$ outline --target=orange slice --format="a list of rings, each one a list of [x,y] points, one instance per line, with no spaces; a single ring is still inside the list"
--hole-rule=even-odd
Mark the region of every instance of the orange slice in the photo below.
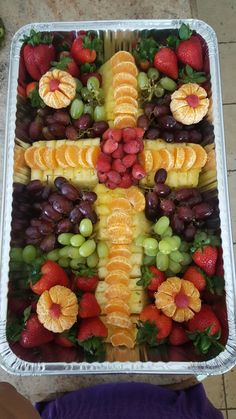
[[[118,52],[114,54],[111,58],[111,63],[113,68],[114,67],[118,64],[123,61],[128,62],[126,61],[134,63],[134,58],[132,54],[126,51],[118,51]]]
[[[127,314],[119,312],[111,312],[113,313],[109,313],[106,317],[107,324],[109,324],[118,327],[127,329],[131,329],[132,327],[132,322],[130,318]]]
[[[190,170],[193,166],[196,160],[196,153],[192,147],[188,146],[187,146],[184,148],[185,152],[185,159],[184,164],[183,164],[181,169],[182,171],[186,171]]]
[[[121,299],[117,297],[110,300],[109,301],[105,306],[104,309],[105,313],[108,314],[114,312],[119,312],[123,313],[127,315],[130,315],[130,311],[129,306],[126,302]]]
[[[130,203],[131,203],[135,210],[139,212],[144,210],[145,208],[145,198],[143,194],[137,187],[134,186],[129,188],[126,191],[126,195]]]
[[[123,96],[130,96],[136,99],[138,98],[138,94],[137,89],[132,86],[128,84],[118,85],[114,90],[114,98],[115,100],[120,97]]]
[[[25,152],[26,151],[22,148],[17,146],[15,146],[14,151],[14,169],[16,170],[21,169],[25,167],[26,167],[25,156],[24,158]]]
[[[107,276],[105,278],[105,282],[111,285],[116,285],[121,284],[127,286],[129,282],[130,279],[126,272],[119,270],[115,270],[110,272],[109,272]]]
[[[109,216],[108,216],[107,220],[107,224],[108,226],[120,224],[132,225],[132,219],[130,215],[125,212],[121,211],[121,212],[116,211]]]
[[[184,147],[176,147],[174,150],[174,169],[176,170],[181,169],[183,164],[185,160],[185,151]]]
[[[65,152],[65,158],[69,166],[74,167],[78,167],[79,152],[79,148],[75,145],[69,144],[71,145],[67,145]]]
[[[137,80],[135,76],[126,72],[122,72],[115,74],[113,77],[113,88],[115,88],[123,84],[128,84],[134,87],[135,88],[137,88]]]
[[[124,257],[128,259],[132,256],[132,252],[130,251],[128,247],[120,246],[112,246],[109,252],[109,256],[107,257],[112,258],[118,256]]]
[[[162,167],[167,171],[171,170],[174,166],[174,157],[171,151],[168,150],[164,148],[162,149],[160,149],[159,152],[161,159],[161,167]]]
[[[88,147],[81,147],[80,149],[79,147],[78,162],[79,166],[80,166],[84,168],[89,168],[89,166],[87,162],[86,155],[87,155]]]
[[[35,158],[35,151],[36,151],[38,147],[36,147],[32,146],[34,147],[29,147],[25,152],[24,157],[27,164],[31,169],[34,169],[41,170],[40,166],[36,163]]]
[[[93,147],[88,147],[86,155],[86,159],[89,166],[90,167],[95,168],[96,166],[97,160],[100,153],[100,147],[98,146],[91,146]]]
[[[48,168],[44,158],[45,153],[47,148],[45,147],[37,147],[37,149],[35,151],[34,155],[36,163],[40,168],[42,170],[47,170]]]
[[[151,153],[152,151],[153,163],[153,170],[159,170],[157,169],[162,168],[162,161],[161,156],[159,152],[159,150],[152,150]]]
[[[109,240],[114,244],[130,244],[132,241],[132,230],[127,226],[119,224],[117,224],[117,225],[109,227],[107,231],[108,232]]]
[[[108,301],[109,300],[113,298],[117,298],[117,297],[123,300],[128,300],[130,296],[130,291],[127,286],[126,286],[123,284],[116,284],[112,285],[109,285],[104,294]]]
[[[58,163],[59,166],[63,168],[68,168],[68,164],[66,159],[65,158],[65,154],[67,146],[68,145],[64,144],[57,148],[56,149],[56,159]]]
[[[123,114],[119,114],[115,117],[114,122],[114,127],[117,128],[121,129],[129,127],[135,127],[136,125],[136,119],[133,115]]]
[[[135,341],[128,330],[120,330],[122,331],[118,331],[113,334],[110,339],[111,342],[114,347],[119,346],[124,346],[130,349],[134,348],[135,344]]]
[[[128,212],[131,211],[132,208],[130,203],[127,198],[120,197],[111,201],[111,203],[109,205],[110,210],[112,211],[116,211],[123,210],[124,212]]]
[[[127,103],[123,103],[118,105],[116,104],[114,108],[114,114],[128,114],[136,116],[137,114],[137,108],[131,104]]]
[[[130,272],[132,267],[127,258],[120,256],[115,256],[110,259],[106,266],[106,267],[109,273],[110,272],[113,270],[120,270],[124,271],[128,273]]]
[[[140,154],[139,158],[140,162],[144,168],[147,173],[151,171],[153,168],[153,158],[152,151],[150,150],[145,150]]]
[[[56,149],[54,148],[45,147],[44,156],[44,160],[48,169],[55,169],[59,166],[58,165],[56,158]]]
[[[122,96],[118,97],[115,101],[115,104],[118,105],[125,103],[126,104],[128,103],[133,105],[136,108],[138,108],[138,104],[137,100],[130,96]]]
[[[203,147],[201,145],[197,144],[191,144],[191,146],[190,147],[195,151],[196,155],[196,159],[192,167],[192,169],[200,169],[205,166],[205,165],[207,161],[207,154]]]
[[[137,67],[136,66],[133,62],[129,61],[122,61],[112,67],[112,72],[114,75],[118,73],[123,73],[123,72],[131,74],[135,77],[137,77],[138,73]]]

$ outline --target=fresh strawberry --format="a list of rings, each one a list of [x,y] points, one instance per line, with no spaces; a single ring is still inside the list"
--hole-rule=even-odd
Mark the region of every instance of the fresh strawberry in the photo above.
[[[151,346],[155,345],[160,341],[166,338],[170,334],[172,327],[172,319],[163,314],[160,310],[158,310],[154,304],[150,304],[145,307],[140,314],[139,319],[141,322],[139,326],[139,330],[138,332],[137,339],[139,343],[147,342]]]
[[[176,50],[176,53],[179,61],[190,66],[195,70],[200,71],[203,69],[203,55],[201,43],[198,37],[194,35],[192,35],[189,39],[181,41]]]
[[[50,331],[44,328],[42,324],[39,322],[37,314],[32,314],[29,318],[26,323],[25,329],[22,331],[20,339],[20,344],[25,348],[31,348],[36,347],[48,342],[52,341],[54,338],[54,334]]]
[[[55,285],[59,285],[67,287],[69,282],[68,277],[66,273],[63,268],[62,268],[55,262],[48,260],[42,264],[41,268],[36,267],[33,271],[30,276],[30,285],[33,292],[40,295],[46,290],[48,290]]]
[[[80,323],[78,331],[77,338],[79,342],[83,342],[87,340],[92,337],[97,337],[106,338],[108,334],[108,332],[107,328],[104,324],[100,319],[99,317],[95,317],[93,318],[83,319]]]
[[[26,95],[26,91],[25,87],[21,86],[23,85],[18,84],[17,89],[17,94],[23,98],[24,98],[28,97]]]
[[[218,252],[216,247],[211,245],[204,245],[202,246],[196,250],[194,252],[192,256],[193,261],[201,268],[202,268],[205,273],[210,276],[214,275],[215,271]]]
[[[75,278],[76,284],[78,289],[84,292],[92,292],[96,289],[99,279],[97,275],[95,270],[82,265],[76,272],[75,274]]]
[[[99,316],[101,312],[100,306],[99,305],[94,294],[87,292],[82,295],[82,296],[79,303],[79,310],[78,315],[82,318],[90,318]]]
[[[111,157],[108,155],[102,152],[101,152],[98,157],[96,167],[97,171],[102,172],[108,173],[111,169]]]
[[[38,81],[44,73],[45,74],[49,70],[51,66],[51,61],[55,60],[55,49],[52,43],[52,35],[45,35],[41,33],[38,33],[32,29],[29,36],[25,36],[24,39],[23,55],[25,66],[29,74],[34,80]]]
[[[75,346],[76,342],[76,331],[74,327],[73,328],[69,330],[59,334],[56,334],[55,337],[54,342],[60,346],[65,347],[71,347]]]
[[[205,275],[201,269],[196,266],[193,265],[188,267],[184,274],[183,279],[187,280],[193,283],[196,288],[200,291],[203,291],[206,287],[206,280]]]
[[[155,55],[154,60],[154,67],[159,70],[159,71],[172,78],[173,79],[177,79],[178,77],[178,67],[177,58],[175,52],[171,49],[167,47],[164,47],[159,50]]]
[[[68,363],[77,361],[78,357],[78,349],[74,347],[62,347],[52,342],[40,346],[40,361],[47,362],[66,362]]]
[[[146,72],[147,72],[147,70],[151,67],[151,63],[147,60],[143,59],[144,60],[140,60],[138,63],[139,68],[143,71]]]
[[[137,163],[133,165],[132,170],[132,176],[135,180],[139,180],[143,179],[146,175],[146,173],[144,167],[140,164]]]
[[[165,273],[161,271],[155,266],[142,266],[141,271],[141,278],[137,283],[137,285],[140,285],[146,288],[150,291],[157,291],[157,290],[161,284],[161,283],[165,281],[166,277]]]
[[[27,73],[24,61],[23,55],[21,52],[20,56],[19,65],[18,79],[18,83],[21,87],[25,87],[25,86],[27,82]],[[22,50],[23,52],[23,48],[24,48],[23,46]]]
[[[97,54],[97,52],[100,52],[102,47],[102,41],[96,36],[88,32],[86,35],[79,35],[74,41],[71,48],[71,54],[75,61],[79,64],[88,63],[92,63],[96,60]]]
[[[227,310],[226,306],[225,299],[221,297],[217,302],[216,301],[212,307],[212,308],[221,324],[221,331],[220,342],[224,345],[226,345],[228,338],[229,332],[228,321]]]
[[[210,347],[213,345],[217,347],[222,351],[222,345],[217,341],[220,339],[221,331],[221,326],[219,321],[211,307],[208,305],[204,304],[201,308],[200,312],[196,313],[192,319],[187,322],[187,326],[189,333],[189,338],[193,341],[195,346],[199,352],[203,353],[207,353]]]
[[[22,346],[19,342],[12,343],[9,344],[9,345],[14,354],[19,358],[25,361],[31,362],[35,362],[34,363],[39,361],[39,353],[38,349],[26,348],[22,347]]]
[[[216,265],[216,271],[215,273],[217,276],[224,277],[224,273],[223,260],[223,251],[222,247],[219,247],[218,250],[218,255]]]
[[[51,63],[53,68],[55,68],[66,71],[74,77],[79,77],[80,73],[79,68],[77,64],[74,59],[69,56],[70,55],[65,55],[65,52],[63,52],[64,55],[61,55],[59,61],[54,61]]]
[[[174,324],[172,328],[171,332],[169,336],[169,343],[174,346],[177,346],[182,345],[189,341],[189,339],[186,332],[182,326],[177,324]]]
[[[112,166],[112,170],[114,171],[122,174],[126,172],[126,167],[123,162],[120,158],[117,158],[113,161]]]

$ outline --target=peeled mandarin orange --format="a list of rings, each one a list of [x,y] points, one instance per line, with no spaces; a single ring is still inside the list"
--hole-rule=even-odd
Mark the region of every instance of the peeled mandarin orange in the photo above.
[[[132,267],[128,259],[122,256],[115,256],[111,258],[110,258],[106,266],[107,269],[109,273],[110,272],[114,270],[120,270],[124,271],[128,273],[130,272]]]
[[[134,87],[135,88],[137,88],[137,81],[136,77],[129,73],[125,72],[121,72],[116,74],[113,76],[113,88],[115,88],[123,84],[128,84]]]
[[[161,159],[161,167],[162,167],[167,171],[171,170],[174,166],[174,157],[171,151],[168,150],[163,148],[164,149],[160,149],[159,152]]]
[[[131,127],[135,127],[136,125],[136,119],[133,115],[123,114],[119,114],[115,117],[114,122],[114,127],[120,129]]]
[[[59,166],[58,165],[56,158],[56,152],[55,148],[53,148],[45,147],[44,155],[44,159],[47,167],[49,169],[55,169]]]
[[[126,190],[126,194],[127,198],[136,211],[140,212],[144,210],[145,208],[145,199],[143,193],[137,187],[133,186]]]
[[[44,157],[47,147],[37,147],[36,151],[35,149],[35,155],[34,153],[35,160],[37,164],[41,169],[42,170],[47,170],[47,168],[48,168],[46,163]]]
[[[124,247],[120,248],[116,248],[116,246],[112,246],[110,249],[108,258],[109,257],[110,258],[117,256],[125,257],[125,258],[129,259],[132,255],[131,251],[128,248]]]
[[[89,166],[90,167],[95,168],[96,166],[97,160],[100,153],[100,147],[98,146],[91,146],[93,147],[88,147],[86,154],[86,159]]]
[[[128,287],[123,284],[111,284],[113,285],[109,285],[104,294],[108,301],[109,300],[113,298],[119,298],[126,301],[129,299],[130,295],[130,291]]]
[[[108,226],[120,224],[125,224],[129,226],[132,225],[132,219],[130,214],[126,212],[122,211],[114,211],[112,214],[107,217],[107,224]]]
[[[197,144],[191,144],[191,148],[195,151],[196,155],[196,159],[192,167],[192,169],[199,169],[205,166],[205,165],[207,161],[207,154],[203,147],[201,145]]]
[[[68,164],[66,159],[65,158],[65,154],[67,146],[68,145],[64,144],[56,148],[56,159],[58,163],[59,166],[63,168],[68,168],[69,165]]]
[[[78,146],[70,144],[69,146],[68,144],[65,150],[65,158],[69,166],[74,167],[78,167],[79,151],[79,150]]]
[[[132,86],[128,84],[124,84],[117,86],[114,90],[114,98],[115,100],[120,97],[123,96],[130,96],[135,99],[139,98],[138,97],[138,94],[137,89]]]
[[[136,116],[137,114],[137,108],[131,104],[129,103],[123,103],[118,105],[116,104],[114,108],[114,114],[126,114]]]
[[[153,163],[153,170],[159,170],[157,169],[162,168],[162,160],[161,156],[159,152],[159,150],[152,150],[151,153],[152,151]]]
[[[130,318],[127,314],[120,312],[113,312],[108,314],[107,314],[106,318],[107,324],[109,324],[118,327],[127,329],[131,329],[132,327],[132,322]]]
[[[88,149],[88,147],[81,147],[79,148],[78,161],[78,165],[82,167],[83,168],[88,168],[89,166],[87,161],[86,156]]]
[[[174,169],[176,170],[181,169],[185,160],[185,151],[184,147],[176,147],[174,150]]]
[[[124,346],[130,349],[134,348],[135,344],[135,341],[131,333],[130,334],[128,330],[124,330],[122,331],[118,331],[112,334],[111,339],[110,337],[111,342],[114,347],[119,346]]]
[[[131,74],[135,77],[137,77],[138,73],[138,70],[136,66],[133,62],[129,61],[122,61],[112,67],[112,71],[113,75],[117,74],[118,73],[123,73],[123,72]]]
[[[184,148],[185,152],[185,160],[182,166],[181,170],[184,171],[190,170],[193,166],[196,160],[196,153],[192,147],[188,146],[187,146]]]
[[[129,227],[122,224],[119,224],[115,225],[108,227],[107,231],[111,242],[117,244],[127,244],[131,243],[132,239],[132,231]]]
[[[132,54],[126,51],[118,51],[118,52],[114,54],[111,58],[111,63],[113,68],[114,67],[121,62],[125,61],[126,62],[130,62],[134,63],[134,58]]]
[[[35,158],[35,152],[37,149],[37,147],[33,146],[34,147],[29,147],[25,152],[24,157],[27,164],[31,169],[34,169],[41,170],[40,166],[36,163]]]
[[[111,211],[117,211],[124,210],[122,211],[127,212],[131,211],[132,208],[130,203],[128,200],[128,199],[121,197],[117,198],[116,198],[110,202],[108,206]]]
[[[114,312],[119,312],[123,313],[127,315],[130,315],[130,311],[129,306],[125,301],[117,297],[110,300],[109,301],[105,306],[104,309],[105,313],[108,314]]]
[[[133,105],[134,107],[138,109],[138,104],[137,100],[130,96],[122,96],[118,97],[115,101],[115,104],[118,105],[125,103],[126,104],[128,103]]]
[[[153,168],[153,160],[152,151],[150,150],[145,150],[140,154],[139,159],[142,165],[147,173],[151,171]]]
[[[114,270],[110,272],[109,272],[107,276],[105,278],[105,282],[111,285],[114,284],[112,285],[122,284],[127,286],[129,282],[130,279],[126,272],[119,270]]]

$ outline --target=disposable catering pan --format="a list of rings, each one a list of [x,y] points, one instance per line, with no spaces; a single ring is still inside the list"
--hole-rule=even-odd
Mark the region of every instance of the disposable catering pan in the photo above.
[[[0,308],[0,364],[7,372],[24,376],[33,375],[111,373],[180,374],[193,374],[200,375],[221,374],[233,367],[236,359],[236,300],[234,260],[230,219],[230,213],[228,192],[222,105],[218,48],[216,35],[212,28],[204,22],[195,19],[181,20],[176,19],[172,20],[138,20],[83,22],[58,22],[29,24],[19,29],[13,38],[10,59],[8,95],[6,113],[6,131],[4,153],[4,169],[2,193],[0,253],[1,257]],[[210,64],[211,86],[210,100],[211,104],[208,119],[214,127],[210,140],[205,140],[204,146],[210,143],[215,145],[216,171],[210,176],[200,179],[200,184],[203,192],[212,190],[212,196],[218,197],[219,203],[219,218],[214,220],[215,225],[220,225],[223,252],[226,298],[228,317],[229,335],[227,344],[224,350],[217,356],[205,361],[192,361],[184,360],[184,362],[173,361],[165,362],[151,351],[147,351],[141,347],[130,352],[130,356],[124,355],[123,360],[121,353],[117,358],[115,348],[109,361],[88,363],[83,361],[70,363],[62,362],[31,362],[20,359],[10,347],[6,337],[8,302],[8,283],[13,183],[14,179],[14,153],[17,99],[17,83],[21,48],[23,35],[28,35],[31,29],[42,32],[64,32],[89,30],[97,32],[104,41],[105,48],[104,55],[104,61],[110,58],[113,53],[120,49],[131,51],[132,42],[140,31],[147,30],[155,30],[161,37],[166,35],[171,31],[175,33],[183,22],[202,36],[207,44]]]

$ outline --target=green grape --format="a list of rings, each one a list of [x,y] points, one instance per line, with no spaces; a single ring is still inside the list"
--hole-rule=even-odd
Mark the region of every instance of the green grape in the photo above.
[[[180,272],[182,268],[180,264],[181,263],[178,263],[170,259],[169,262],[169,269],[175,274],[179,273]]]
[[[68,251],[68,257],[72,259],[76,259],[80,257],[79,248],[77,247],[72,247],[72,245]]]
[[[171,237],[173,233],[173,231],[171,227],[169,226],[161,236],[162,238],[167,237]]]
[[[147,237],[148,236],[140,235],[135,239],[135,245],[139,247],[143,247],[144,245],[144,241]]]
[[[160,252],[161,252],[166,255],[170,254],[172,251],[173,250],[171,245],[168,241],[169,237],[167,237],[163,239],[159,242],[159,248]]]
[[[84,105],[82,100],[80,99],[74,99],[71,104],[70,107],[70,114],[73,119],[77,119],[83,114],[84,110]]]
[[[88,104],[85,104],[84,107],[84,114],[90,114],[93,119],[94,113],[93,106]]]
[[[91,92],[95,91],[99,89],[100,85],[98,78],[94,76],[90,77],[89,78],[87,81],[87,89]]]
[[[179,250],[182,252],[187,252],[189,249],[189,244],[185,241],[181,241],[181,246],[180,244]]]
[[[175,262],[179,263],[183,263],[182,262],[184,258],[182,254],[179,250],[177,250],[170,253],[170,259]]]
[[[93,239],[89,239],[91,240],[88,240],[84,243],[82,245],[79,249],[79,252],[80,256],[84,257],[88,257],[89,256],[94,252],[96,248],[96,244],[94,240]]]
[[[156,68],[149,68],[147,72],[147,74],[148,78],[154,81],[157,81],[160,75],[159,72]]]
[[[98,265],[99,259],[97,252],[92,253],[90,256],[87,257],[87,264],[89,268],[94,268]]]
[[[64,246],[63,248],[59,249],[59,256],[62,257],[66,257],[66,259],[69,255],[70,250],[74,248],[71,246]]]
[[[94,110],[94,119],[96,122],[101,121],[107,120],[106,119],[106,111],[104,106],[97,105]]]
[[[191,264],[192,258],[190,254],[186,252],[182,252],[183,259],[182,264],[184,266]]]
[[[79,93],[83,87],[83,85],[81,81],[79,79],[75,78],[74,79],[76,83],[76,92]]]
[[[70,239],[73,237],[73,233],[62,233],[58,235],[57,241],[62,245],[70,245]]]
[[[143,258],[143,264],[146,265],[152,265],[154,264],[155,266],[156,262],[156,258],[155,256],[151,256],[145,255]]]
[[[37,253],[36,248],[32,245],[28,244],[30,245],[25,246],[22,253],[22,257],[24,262],[29,263],[33,262],[36,258],[37,257]]]
[[[108,255],[109,251],[108,247],[105,242],[101,241],[99,241],[99,243],[97,245],[97,253],[100,259],[106,258]]]
[[[85,100],[87,102],[91,101],[92,99],[93,101],[93,97],[90,91],[85,87],[83,87],[80,92],[81,95],[83,100]]]
[[[58,263],[61,267],[65,268],[69,267],[70,263],[69,259],[65,257],[61,257],[58,259]]]
[[[23,261],[23,255],[22,257],[23,250],[22,248],[12,247],[10,251],[10,259],[13,261],[19,262]]]
[[[93,225],[90,219],[86,218],[85,218],[80,222],[79,226],[79,230],[83,237],[89,237],[93,232]]]
[[[144,248],[144,254],[148,256],[156,256],[156,255],[158,252],[158,248],[154,249],[148,248]]]
[[[84,258],[80,256],[80,257],[75,259],[71,259],[70,263],[70,267],[75,270],[79,268],[78,267],[82,264],[85,264],[86,260],[86,258]]]
[[[70,239],[70,244],[74,247],[79,247],[83,244],[85,240],[84,236],[83,236],[80,234],[74,234],[76,235],[72,235],[72,237]]]
[[[158,241],[156,239],[152,238],[145,238],[143,242],[143,245],[145,249],[158,249]]]
[[[163,96],[165,92],[164,88],[159,85],[157,85],[156,87],[155,85],[154,91],[154,95],[158,98],[162,97]]]
[[[156,265],[158,269],[162,271],[166,271],[168,269],[169,265],[169,256],[166,254],[161,253],[163,252],[158,252],[156,256]]]
[[[175,81],[168,77],[162,77],[159,82],[162,88],[163,87],[165,90],[170,91],[172,92],[177,89],[177,85]]]
[[[178,250],[181,244],[181,238],[178,236],[175,235],[170,238],[171,240],[172,238],[171,242],[173,243],[173,248],[174,246],[173,251],[175,250]],[[175,246],[174,244],[175,242]]]
[[[141,90],[145,90],[148,89],[149,85],[149,82],[147,74],[144,72],[140,72],[137,79],[138,85]]]
[[[159,235],[163,235],[169,226],[170,222],[169,218],[167,216],[163,216],[155,223],[154,228],[154,232]]]
[[[99,103],[104,103],[105,97],[104,90],[101,88],[99,88],[96,95],[96,98]]]
[[[59,259],[60,255],[59,254],[59,250],[57,249],[55,249],[51,251],[47,254],[47,258],[48,260],[57,261]]]

